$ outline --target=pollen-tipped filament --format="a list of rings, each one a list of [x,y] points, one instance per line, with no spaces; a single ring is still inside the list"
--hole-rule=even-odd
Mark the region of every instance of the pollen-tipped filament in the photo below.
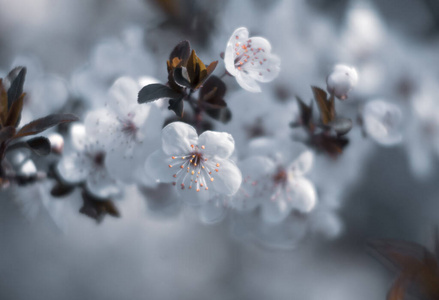
[[[179,186],[183,190],[187,188],[191,190],[193,189],[198,192],[202,190],[209,190],[207,182],[214,182],[214,178],[212,175],[212,170],[219,173],[220,164],[212,161],[205,157],[203,151],[206,147],[203,145],[199,147],[198,145],[191,145],[192,151],[184,155],[178,155],[171,156],[171,160],[168,166],[170,168],[175,168],[177,172],[172,175],[174,179],[173,185]]]

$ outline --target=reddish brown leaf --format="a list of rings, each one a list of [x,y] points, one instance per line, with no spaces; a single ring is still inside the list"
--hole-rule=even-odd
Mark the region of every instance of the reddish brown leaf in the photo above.
[[[37,134],[46,130],[47,129],[60,124],[65,123],[77,121],[79,119],[75,115],[71,114],[53,114],[33,121],[23,126],[13,138],[17,138]]]
[[[215,61],[211,63],[207,66],[207,77],[211,75],[215,69],[218,63],[218,61]]]
[[[207,80],[201,89],[199,95],[200,101],[209,101],[210,99],[217,98],[221,98],[221,99],[225,96],[226,90],[226,86],[223,81],[219,78],[215,76],[210,76]]]
[[[173,64],[175,59],[179,60],[178,61],[178,62],[182,62],[182,65],[186,65],[187,61],[188,60],[191,53],[191,49],[190,44],[186,39],[175,46],[173,50],[170,55],[169,59]]]
[[[83,191],[82,194],[83,201],[83,205],[80,209],[80,213],[86,215],[91,218],[95,219],[98,222],[102,221],[106,214],[116,217],[120,217],[120,214],[117,208],[111,200],[112,199],[100,199],[95,197],[91,195],[85,191]]]
[[[7,79],[11,82],[11,84],[8,90],[8,108],[11,109],[12,104],[20,98],[23,92],[23,87],[27,70],[26,69],[25,67],[16,67],[7,75]]]
[[[197,62],[197,57],[195,51],[196,50],[192,50],[191,54],[188,60],[186,68],[187,68],[188,76],[191,83],[198,78],[198,74],[196,74]]]
[[[8,100],[7,93],[3,85],[2,79],[0,79],[0,125],[3,126],[5,124],[8,112]]]
[[[325,125],[334,120],[335,116],[334,97],[332,96],[328,101],[327,94],[324,90],[323,90],[317,87],[311,86],[314,96],[316,102],[317,102],[320,112],[321,119],[323,124],[325,124]]]
[[[15,128],[11,126],[7,127],[3,127],[0,131],[0,144],[7,140],[11,139],[14,136],[15,132]]]
[[[5,122],[5,126],[10,126],[17,127],[19,122],[21,118],[21,114],[23,106],[23,100],[25,96],[24,92],[18,99],[13,102],[8,112],[8,114]]]

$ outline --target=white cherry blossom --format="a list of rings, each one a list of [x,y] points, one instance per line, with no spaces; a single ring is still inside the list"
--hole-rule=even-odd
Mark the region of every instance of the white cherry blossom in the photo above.
[[[224,59],[226,69],[229,74],[235,77],[239,85],[246,90],[252,92],[261,92],[259,84],[255,81],[265,82],[269,82],[273,80],[278,76],[280,69],[280,58],[271,53],[271,45],[265,38],[259,37],[249,37],[248,29],[244,27],[240,27],[234,31],[228,42]]]
[[[145,166],[146,174],[153,180],[157,182],[172,183],[190,204],[201,204],[205,203],[218,194],[229,195],[235,194],[241,184],[242,176],[240,171],[230,157],[234,150],[234,142],[233,138],[230,134],[223,132],[206,131],[198,137],[196,130],[190,125],[180,122],[173,122],[162,129],[162,148],[156,151],[148,157]]]
[[[118,197],[121,193],[121,184],[111,176],[105,166],[106,152],[105,148],[97,141],[92,137],[86,134],[85,127],[81,124],[74,124],[71,129],[72,145],[73,149],[69,152],[65,153],[57,166],[57,172],[66,183],[75,184],[85,182],[86,187],[89,192],[99,198]]]
[[[286,219],[291,212],[295,210],[301,213],[309,213],[315,207],[317,200],[316,192],[313,183],[303,176],[311,169],[313,162],[313,153],[307,150],[303,152],[291,162],[281,153],[276,153],[277,146],[281,145],[270,139],[263,138],[255,141],[260,145],[255,146],[262,148],[259,156],[251,156],[240,163],[240,167],[243,173],[243,182],[241,188],[231,201],[231,206],[241,211],[250,211],[259,206],[261,207],[261,212],[263,220],[270,223],[279,223]],[[270,150],[272,155],[267,155]]]
[[[145,160],[156,148],[160,141],[160,131],[164,121],[161,112],[155,103],[140,106],[137,102],[137,94],[141,87],[140,83],[129,77],[120,77],[115,82],[110,89],[108,95],[108,99],[105,107],[91,112],[85,117],[85,123],[88,133],[94,136],[105,147],[107,154],[105,162],[107,168],[113,177],[127,183],[135,182],[139,178],[139,174],[143,173],[143,165],[138,163]]]
[[[342,100],[346,100],[348,98],[348,94],[350,90],[355,87],[358,81],[358,75],[356,70],[352,67],[344,65],[339,64],[334,66],[333,70],[327,78],[327,88],[330,93],[335,95],[338,99]]]
[[[402,114],[401,110],[396,104],[381,100],[372,100],[364,105],[362,117],[364,130],[367,135],[378,143],[385,146],[391,146],[399,143],[402,138],[401,130]]]

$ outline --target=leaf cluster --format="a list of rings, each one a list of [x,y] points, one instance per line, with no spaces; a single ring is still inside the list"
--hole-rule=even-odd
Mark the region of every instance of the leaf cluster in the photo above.
[[[138,104],[146,103],[160,99],[168,99],[169,104],[168,109],[173,110],[178,117],[183,117],[184,111],[184,101],[188,101],[197,116],[204,112],[211,117],[222,122],[227,122],[231,119],[231,114],[224,99],[226,91],[226,87],[223,81],[219,78],[215,76],[211,76],[219,61],[214,61],[206,66],[191,47],[188,41],[182,41],[173,49],[167,61],[168,81],[166,84],[151,84],[143,87],[138,94]],[[192,93],[199,91],[198,99],[193,98]]]
[[[334,95],[328,95],[327,92],[320,88],[313,86],[311,88],[314,96],[314,100],[317,105],[319,112],[319,118],[314,118],[313,116],[314,106],[312,101],[308,106],[300,97],[296,97],[299,107],[300,114],[298,120],[290,125],[293,127],[300,127],[304,128],[308,135],[307,143],[312,147],[318,150],[326,153],[333,157],[336,157],[341,154],[350,141],[344,136],[352,129],[353,123],[351,119],[337,116],[335,108]]]
[[[78,120],[77,117],[71,114],[54,114],[38,119],[34,120],[18,129],[20,121],[24,102],[26,95],[23,91],[26,73],[26,67],[18,67],[10,71],[6,78],[0,80],[0,177],[5,176],[5,171],[3,167],[3,162],[6,152],[20,148],[28,148],[38,155],[48,155],[51,149],[49,140],[42,136],[22,141],[18,139],[38,134],[54,126],[61,124]]]

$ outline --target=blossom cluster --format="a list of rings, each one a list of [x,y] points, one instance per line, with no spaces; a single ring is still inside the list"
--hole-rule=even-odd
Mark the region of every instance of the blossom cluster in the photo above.
[[[26,149],[10,150],[5,159],[18,176],[27,175],[31,183],[51,190],[50,196],[46,191],[43,203],[50,211],[49,202],[74,196],[83,200],[81,212],[100,221],[106,215],[119,216],[118,207],[131,197],[145,197],[150,209],[165,210],[165,206],[172,205],[184,210],[194,210],[203,223],[217,223],[227,218],[235,235],[275,246],[291,248],[310,233],[319,233],[329,237],[336,237],[343,228],[336,212],[346,189],[359,178],[361,168],[370,152],[378,145],[387,147],[407,144],[408,155],[416,174],[426,174],[431,165],[427,156],[437,152],[436,113],[430,91],[435,84],[424,85],[418,94],[410,95],[405,106],[382,95],[367,94],[374,84],[366,72],[372,68],[364,57],[373,57],[377,43],[365,53],[353,45],[349,56],[341,56],[347,63],[335,63],[333,69],[311,75],[315,70],[307,70],[303,76],[314,78],[300,84],[286,82],[298,71],[291,68],[292,61],[298,63],[274,36],[273,46],[265,37],[250,36],[247,28],[240,27],[221,36],[222,60],[205,64],[200,57],[208,57],[201,51],[197,54],[188,41],[182,41],[175,46],[166,61],[159,64],[150,50],[144,48],[141,29],[128,28],[120,40],[115,39],[98,44],[92,53],[90,61],[76,70],[69,81],[47,75],[30,59],[19,57],[12,66],[25,65],[30,72],[24,89],[31,95],[24,103],[20,127],[35,118],[56,111],[77,113],[82,120],[46,133],[53,154],[45,161],[47,172],[42,176],[37,158]],[[411,134],[402,125],[409,111],[412,116]],[[420,144],[409,139],[428,141],[428,147],[418,149]],[[344,32],[343,38],[355,36],[355,32]],[[318,88],[326,79],[326,89]],[[46,105],[38,105],[44,97]],[[418,151],[424,151],[427,155],[417,155]],[[316,77],[320,83],[314,86]]]

